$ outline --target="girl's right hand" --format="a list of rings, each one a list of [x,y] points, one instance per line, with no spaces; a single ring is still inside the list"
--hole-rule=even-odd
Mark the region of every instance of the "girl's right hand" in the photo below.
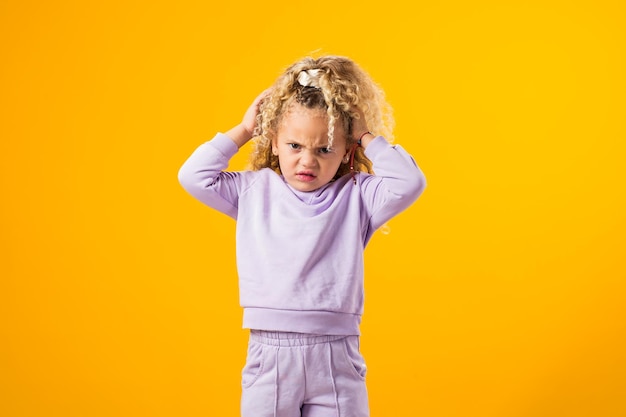
[[[257,96],[246,112],[241,123],[243,128],[247,131],[252,139],[257,122],[257,114],[258,116],[260,106],[263,101],[271,92],[271,88],[265,90]]]
[[[272,89],[267,89],[257,96],[246,112],[241,123],[224,133],[233,140],[238,147],[241,147],[249,141],[253,137],[257,122],[257,114],[258,116],[260,106],[263,101],[270,93]]]

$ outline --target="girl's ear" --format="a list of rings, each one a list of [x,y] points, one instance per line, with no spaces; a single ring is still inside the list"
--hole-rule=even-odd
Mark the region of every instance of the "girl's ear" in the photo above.
[[[347,164],[349,162],[350,158],[350,148],[346,147],[345,154],[342,159],[342,163]]]
[[[277,142],[275,138],[274,138],[271,140],[272,154],[276,156],[278,155],[278,151]]]
[[[360,147],[359,143],[355,142],[351,146],[347,148],[346,153],[342,160],[343,163],[347,163],[350,162],[351,168],[352,170],[353,166],[353,162],[357,147]]]

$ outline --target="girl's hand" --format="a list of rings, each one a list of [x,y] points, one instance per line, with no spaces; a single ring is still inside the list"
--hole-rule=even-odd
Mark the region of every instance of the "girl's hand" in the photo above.
[[[264,99],[271,93],[271,89],[267,89],[257,96],[244,115],[242,122],[225,133],[228,136],[236,143],[238,147],[241,147],[253,137],[260,106]]]
[[[246,112],[241,123],[242,126],[250,136],[251,139],[253,136],[257,121],[257,116],[259,112],[260,105],[267,96],[271,93],[271,89],[267,89],[257,96]]]
[[[357,141],[361,138],[361,146],[366,147],[369,143],[375,136],[369,132],[366,119],[364,113],[360,108],[355,106],[354,110],[358,117],[354,117],[352,120],[352,132],[353,140]]]

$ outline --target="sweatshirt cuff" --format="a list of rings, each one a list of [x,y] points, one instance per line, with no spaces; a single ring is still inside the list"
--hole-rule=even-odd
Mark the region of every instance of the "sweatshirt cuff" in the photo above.
[[[373,156],[374,156],[386,149],[388,147],[392,146],[385,138],[381,136],[377,136],[370,142],[364,152],[367,157],[371,160]]]
[[[237,153],[239,149],[237,145],[233,141],[230,137],[222,133],[217,133],[215,137],[208,142],[212,146],[228,159],[232,157]]]

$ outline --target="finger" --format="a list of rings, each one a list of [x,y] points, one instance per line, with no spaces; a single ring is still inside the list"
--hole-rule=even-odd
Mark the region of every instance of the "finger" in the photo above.
[[[265,100],[271,94],[273,90],[273,87],[271,87],[266,89],[258,95],[254,103],[258,104]]]

